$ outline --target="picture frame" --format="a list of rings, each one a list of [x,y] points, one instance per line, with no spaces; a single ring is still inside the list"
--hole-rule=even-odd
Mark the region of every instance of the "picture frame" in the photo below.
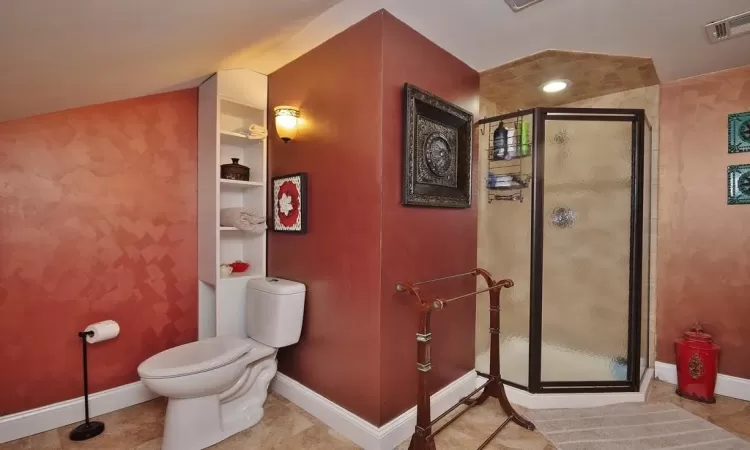
[[[750,112],[744,112],[742,113],[736,113],[728,115],[728,153],[739,153],[750,152]]]
[[[294,174],[278,176],[272,178],[273,225],[273,231],[289,233],[300,233],[302,234],[307,232],[307,211],[308,207],[307,200],[307,173],[296,173]]]
[[[727,184],[728,188],[727,197],[727,205],[750,204],[750,164],[742,164],[740,165],[730,165],[727,169]]]
[[[413,206],[455,208],[470,208],[472,199],[473,129],[473,114],[407,82],[404,87],[404,133],[402,191],[402,205]]]

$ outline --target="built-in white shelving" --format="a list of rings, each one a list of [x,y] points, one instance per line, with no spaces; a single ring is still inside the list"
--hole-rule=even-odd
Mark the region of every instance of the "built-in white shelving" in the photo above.
[[[247,136],[241,133],[223,130],[221,130],[220,133],[223,136],[225,136],[233,138],[244,139],[248,139]]]
[[[264,144],[265,139],[254,139],[250,138],[244,133],[232,131],[220,130],[220,138],[223,143],[245,147],[258,147]]]
[[[220,184],[224,186],[233,187],[243,188],[254,187],[262,187],[266,184],[264,182],[254,181],[231,180],[225,179],[220,179]]]
[[[261,278],[265,276],[264,274],[242,273],[233,273],[226,277],[221,279],[222,282],[227,281],[231,282],[238,279],[248,280]]]
[[[244,308],[247,280],[266,276],[266,234],[252,234],[231,226],[222,226],[219,222],[219,213],[222,208],[241,207],[266,215],[267,171],[267,148],[265,139],[248,139],[246,132],[252,124],[266,126],[267,77],[244,68],[219,72],[204,82],[199,89],[199,133],[198,180],[199,202],[198,210],[199,226],[199,338],[241,333],[242,321],[237,318],[237,307]],[[220,165],[231,163],[232,158],[238,158],[240,164],[250,167],[250,181],[220,179]],[[221,278],[219,270],[222,263],[230,263],[237,260],[247,261],[251,266],[247,271]]]

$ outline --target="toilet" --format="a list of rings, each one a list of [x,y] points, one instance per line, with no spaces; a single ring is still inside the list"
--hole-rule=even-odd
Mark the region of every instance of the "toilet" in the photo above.
[[[138,372],[144,385],[155,393],[168,398],[162,445],[162,450],[186,450],[206,448],[258,423],[263,418],[263,407],[270,383],[277,371],[276,355],[279,348],[299,342],[304,308],[305,286],[297,282],[275,278],[248,280],[245,313],[245,336],[219,336],[190,343],[169,349],[149,358],[139,365]]]

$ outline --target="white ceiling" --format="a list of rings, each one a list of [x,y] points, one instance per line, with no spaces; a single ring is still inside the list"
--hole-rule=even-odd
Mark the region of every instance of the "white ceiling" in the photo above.
[[[259,53],[294,34],[306,23],[340,0],[0,0],[0,121],[87,105],[163,92],[197,85],[207,76],[219,69],[244,67]]]
[[[321,36],[330,37],[380,8],[385,8],[394,15],[478,71],[488,70],[516,59],[547,49],[568,50],[653,58],[661,81],[670,81],[709,72],[750,64],[750,34],[715,45],[708,44],[703,26],[708,22],[750,10],[750,0],[546,0],[518,13],[513,13],[503,0],[345,0],[312,21],[299,33],[272,50],[277,55],[276,62],[270,58],[263,60],[264,70],[271,71],[322,42]]]
[[[702,26],[709,21],[750,10],[750,0],[547,0],[519,13],[512,13],[503,0],[0,0],[0,121],[193,86],[218,69],[244,67],[268,74],[382,7],[474,68],[483,71],[545,49],[573,50],[653,58],[662,82],[713,71],[750,64],[750,34],[714,46],[707,43]]]
[[[446,5],[438,11],[428,6],[436,0],[408,0],[394,2],[393,9],[395,15],[480,72],[536,52],[548,49],[581,51],[653,58],[658,74],[663,82],[750,63],[750,36],[746,35],[717,45],[708,44],[703,26],[708,22],[750,10],[750,0],[546,0],[518,13],[513,13],[502,0],[450,0],[437,2]],[[460,24],[452,29],[451,24]]]

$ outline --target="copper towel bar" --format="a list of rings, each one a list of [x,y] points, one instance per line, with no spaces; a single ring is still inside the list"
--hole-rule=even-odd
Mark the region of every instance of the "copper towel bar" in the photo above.
[[[469,272],[414,283],[400,282],[395,285],[398,292],[408,292],[418,299],[419,325],[417,336],[417,362],[418,378],[417,401],[417,424],[408,450],[435,450],[434,437],[471,408],[482,404],[490,397],[497,398],[508,417],[477,449],[483,449],[511,421],[529,430],[534,430],[536,426],[516,412],[508,400],[500,376],[499,354],[500,292],[501,288],[509,288],[513,286],[513,281],[508,279],[495,282],[485,269],[477,268]],[[428,389],[428,373],[432,367],[430,356],[430,343],[432,336],[430,325],[430,316],[432,312],[442,310],[448,303],[485,292],[490,292],[490,372],[485,383],[466,396],[434,420],[430,420],[430,397]],[[425,298],[417,286],[434,282],[452,279],[467,275],[482,276],[488,288],[442,300],[438,298]],[[433,432],[433,426],[462,404],[468,407]],[[479,391],[483,392],[475,399],[470,398]]]

